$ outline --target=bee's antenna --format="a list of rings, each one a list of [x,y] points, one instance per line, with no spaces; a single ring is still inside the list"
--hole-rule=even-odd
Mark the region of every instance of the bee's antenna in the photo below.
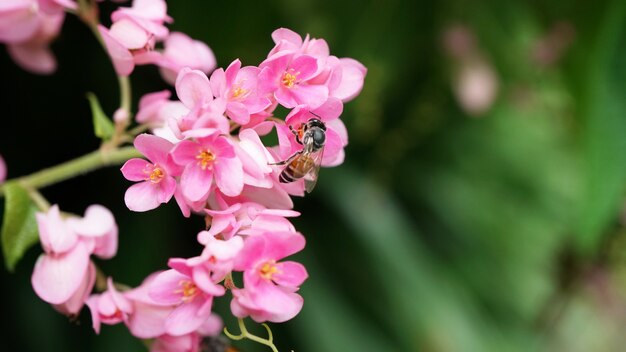
[[[318,117],[321,121],[322,117],[316,114],[311,111],[309,111],[309,113],[317,117]]]

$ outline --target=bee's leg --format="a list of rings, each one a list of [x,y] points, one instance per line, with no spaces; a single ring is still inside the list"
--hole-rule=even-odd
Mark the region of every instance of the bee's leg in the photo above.
[[[296,142],[300,143],[298,144],[303,144],[299,137],[299,135],[298,131],[294,129],[290,124],[289,127],[289,128],[291,132],[295,135]]]
[[[287,159],[279,162],[273,163],[268,163],[268,165],[273,166],[280,166],[285,165],[289,163],[297,156],[301,154],[302,154],[303,151],[302,150],[295,153]]]

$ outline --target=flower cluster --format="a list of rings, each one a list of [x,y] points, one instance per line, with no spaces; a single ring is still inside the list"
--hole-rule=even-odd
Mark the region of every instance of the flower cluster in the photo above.
[[[65,9],[74,10],[78,7],[72,0],[13,0],[0,2],[0,43],[6,43],[9,54],[15,62],[28,71],[41,74],[50,74],[56,70],[56,61],[49,48],[50,43],[58,36],[65,17]]]
[[[316,179],[317,168],[341,165],[348,140],[347,131],[340,118],[344,103],[360,94],[367,69],[355,59],[333,57],[325,40],[301,36],[283,27],[271,33],[274,45],[263,62],[256,66],[243,66],[238,58],[225,68],[215,69],[215,58],[209,47],[181,33],[170,33],[165,24],[171,23],[164,0],[134,0],[131,7],[121,7],[112,13],[110,29],[86,19],[100,36],[119,76],[129,76],[136,65],[153,64],[159,67],[164,79],[175,86],[176,100],[168,90],[145,94],[140,100],[135,122],[150,132],[135,136],[134,147],[145,157],[129,159],[121,168],[123,176],[134,183],[126,192],[124,201],[130,210],[140,212],[152,210],[174,199],[184,216],[199,215],[205,218],[208,227],[198,233],[199,255],[191,258],[169,258],[169,269],[149,275],[140,286],[130,289],[97,271],[90,259],[91,254],[106,260],[113,257],[117,249],[117,226],[111,212],[97,204],[88,208],[83,218],[62,214],[56,205],[37,215],[40,238],[44,252],[36,263],[31,282],[37,295],[63,313],[75,316],[86,303],[91,312],[94,331],[99,333],[102,324],[125,324],[133,335],[142,339],[153,339],[151,351],[197,351],[203,338],[218,336],[222,326],[221,319],[213,313],[213,300],[230,292],[231,313],[239,319],[249,317],[258,322],[285,322],[298,314],[304,305],[298,290],[309,275],[303,265],[287,259],[305,247],[305,238],[288,219],[301,214],[293,210],[292,196],[302,196]],[[63,10],[80,11],[71,0],[14,0],[10,5],[0,5],[0,41],[21,43],[25,40],[35,40],[45,48],[49,42],[33,39],[37,30],[26,37],[9,28],[10,23],[26,26],[26,15],[34,15],[39,24],[47,16],[63,16]],[[263,137],[275,131],[278,145],[266,146]],[[274,116],[278,105],[289,110],[284,119]],[[92,293],[97,276],[98,293]]]

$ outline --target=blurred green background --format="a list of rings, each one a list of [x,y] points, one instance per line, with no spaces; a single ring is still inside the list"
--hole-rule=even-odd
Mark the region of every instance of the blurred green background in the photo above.
[[[296,257],[308,267],[311,276],[300,290],[306,301],[302,313],[289,323],[272,325],[280,351],[621,351],[626,342],[626,218],[624,203],[626,176],[626,2],[620,1],[335,1],[327,0],[248,2],[188,0],[169,2],[169,12],[176,22],[170,27],[210,44],[222,68],[238,57],[244,64],[257,65],[272,47],[270,33],[280,26],[327,40],[334,55],[359,59],[369,69],[362,95],[346,105],[343,117],[351,137],[343,166],[322,170],[316,191],[295,203],[302,216],[293,221],[308,239],[307,248]],[[59,62],[59,72],[49,77],[30,75],[13,64],[4,50],[0,53],[1,150],[12,178],[77,157],[97,148],[85,92],[94,91],[109,114],[117,107],[118,91],[111,64],[86,27],[70,16],[53,48]],[[168,256],[193,256],[201,251],[194,237],[204,222],[199,216],[186,221],[173,203],[148,213],[130,213],[123,204],[123,195],[129,184],[116,168],[109,168],[44,189],[43,195],[69,212],[82,213],[87,205],[98,202],[112,209],[120,224],[120,249],[115,259],[97,263],[118,281],[136,286],[148,273],[165,268]],[[29,251],[13,275],[0,269],[2,288],[0,343],[4,351],[141,351],[145,348],[121,326],[105,326],[100,336],[94,335],[86,308],[77,321],[69,321],[35,296],[30,285],[30,274],[41,249],[37,246]],[[139,67],[132,77],[134,97],[166,88],[154,67]],[[226,297],[215,307],[233,329]],[[262,345],[234,343],[241,351],[267,351]],[[105,22],[114,5],[103,5]]]

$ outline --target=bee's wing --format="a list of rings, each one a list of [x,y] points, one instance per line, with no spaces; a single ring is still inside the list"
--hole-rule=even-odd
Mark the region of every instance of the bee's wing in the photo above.
[[[315,152],[310,153],[309,157],[314,164],[307,174],[304,176],[305,186],[307,193],[311,193],[315,186],[317,182],[319,172],[323,156],[324,148],[322,148]]]

